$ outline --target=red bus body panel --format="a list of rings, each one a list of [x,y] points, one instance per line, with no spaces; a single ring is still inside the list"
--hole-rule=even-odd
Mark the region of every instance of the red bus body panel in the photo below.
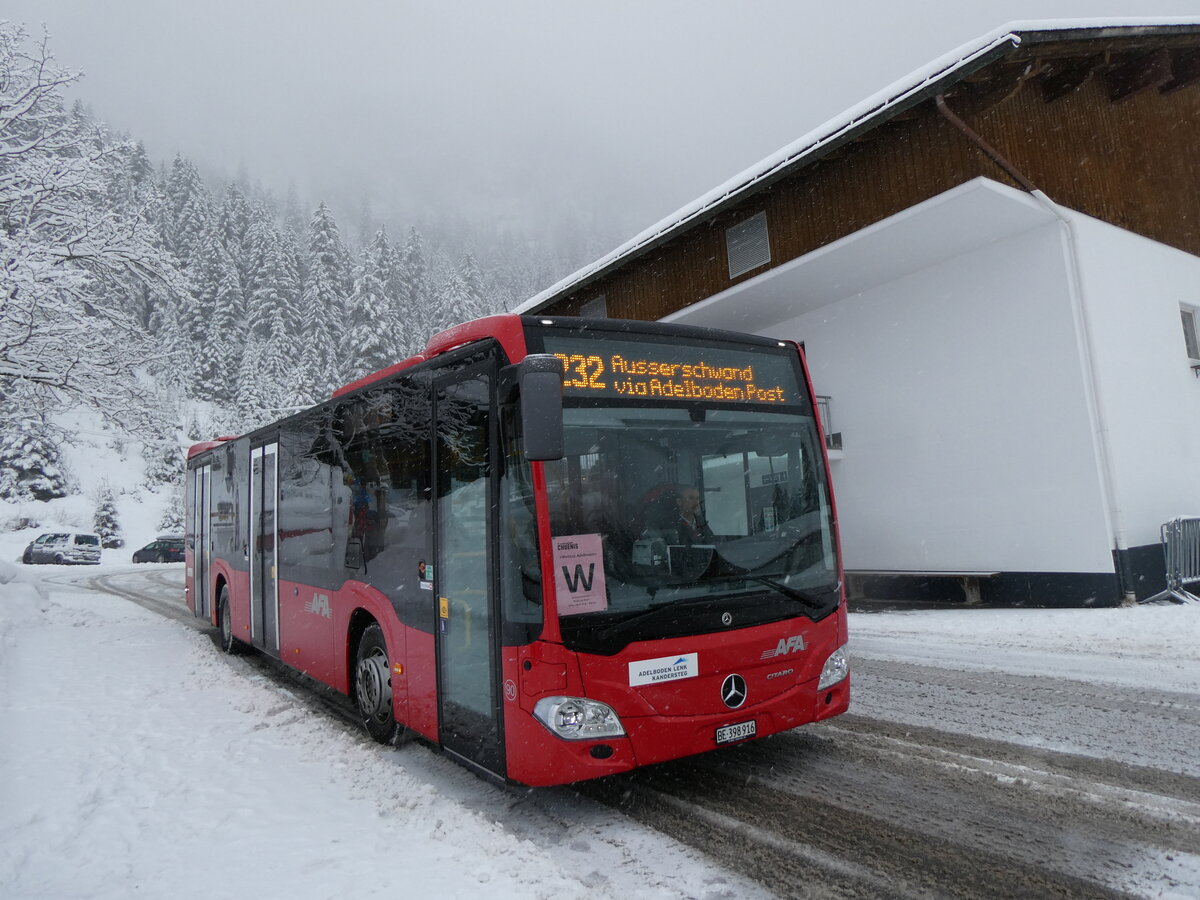
[[[849,708],[849,678],[821,692],[816,691],[821,669],[831,653],[844,643],[845,606],[818,623],[801,618],[729,632],[633,644],[612,658],[575,652],[541,642],[529,648],[508,648],[505,659],[505,702],[509,779],[528,785],[544,786],[615,774],[636,767],[714,750],[717,727],[754,720],[758,738],[836,715]],[[626,731],[626,737],[576,741],[557,738],[533,717],[533,708],[540,697],[560,695],[597,699],[615,709]],[[698,675],[656,684],[630,686],[630,664],[650,659],[675,657],[696,653]],[[747,697],[744,705],[732,710],[721,701],[721,684],[733,672],[746,679]],[[591,749],[599,744],[611,749],[611,755],[596,759]]]

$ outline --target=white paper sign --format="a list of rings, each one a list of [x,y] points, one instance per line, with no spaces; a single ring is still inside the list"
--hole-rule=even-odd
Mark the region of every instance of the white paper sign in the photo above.
[[[628,663],[630,687],[696,677],[698,673],[698,653],[691,653],[634,662]]]
[[[553,537],[552,541],[558,611],[560,616],[602,611],[608,608],[601,536],[596,534]]]

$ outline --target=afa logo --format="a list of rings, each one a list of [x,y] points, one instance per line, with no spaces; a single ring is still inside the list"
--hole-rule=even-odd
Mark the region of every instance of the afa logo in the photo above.
[[[761,654],[760,659],[764,660],[786,655],[795,652],[803,651],[807,648],[803,635],[795,635],[785,638],[781,638],[775,648],[766,650]]]
[[[330,598],[327,594],[314,593],[312,598],[304,607],[304,611],[331,619],[332,613]]]

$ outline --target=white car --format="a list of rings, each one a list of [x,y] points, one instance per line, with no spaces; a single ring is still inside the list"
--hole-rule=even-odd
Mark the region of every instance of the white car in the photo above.
[[[86,533],[59,533],[42,534],[27,546],[22,556],[22,562],[26,564],[48,563],[61,564],[99,564],[101,553],[100,539],[98,535]]]

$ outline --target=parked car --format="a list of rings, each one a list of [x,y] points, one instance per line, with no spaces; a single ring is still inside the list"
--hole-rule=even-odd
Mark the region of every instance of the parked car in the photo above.
[[[133,563],[153,562],[162,563],[184,561],[184,538],[163,536],[134,552],[132,558]]]
[[[99,564],[101,556],[101,542],[97,534],[58,532],[42,534],[27,546],[22,555],[22,561],[26,564],[41,564],[45,563],[64,564]]]

